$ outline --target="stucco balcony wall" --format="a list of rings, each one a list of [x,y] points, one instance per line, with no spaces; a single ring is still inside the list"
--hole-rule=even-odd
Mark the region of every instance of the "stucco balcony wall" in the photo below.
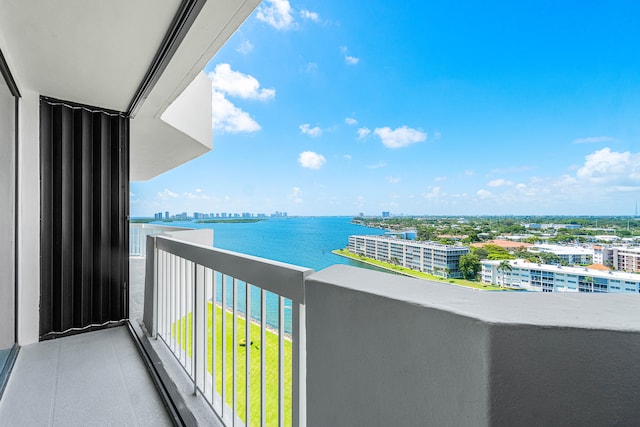
[[[308,426],[343,425],[453,425],[457,426],[508,425],[634,425],[640,417],[640,368],[635,360],[640,351],[640,297],[635,295],[585,295],[482,292],[436,283],[428,285],[418,280],[344,266],[332,266],[306,279],[307,398],[306,405]]]

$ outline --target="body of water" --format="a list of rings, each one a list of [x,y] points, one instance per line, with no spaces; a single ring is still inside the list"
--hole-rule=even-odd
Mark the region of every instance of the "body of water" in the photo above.
[[[376,267],[333,254],[332,250],[345,248],[348,244],[348,237],[355,234],[378,235],[383,234],[384,230],[366,227],[350,223],[352,217],[292,217],[288,218],[269,219],[253,223],[197,223],[188,221],[167,223],[158,222],[156,224],[195,228],[212,228],[214,232],[214,243],[215,247],[314,269],[318,271],[334,264],[345,264],[369,269],[382,270]],[[276,295],[267,292],[266,304],[267,312],[267,325],[278,328],[278,299]],[[256,320],[260,320],[260,288],[252,287],[251,292],[251,317]],[[244,314],[246,310],[246,292],[244,283],[238,283],[238,310]],[[285,299],[285,332],[291,333],[291,301]],[[227,282],[226,306],[231,307],[233,298],[231,281]],[[218,286],[215,299],[219,304],[222,300],[222,288]],[[222,277],[218,274],[217,283],[222,283]]]

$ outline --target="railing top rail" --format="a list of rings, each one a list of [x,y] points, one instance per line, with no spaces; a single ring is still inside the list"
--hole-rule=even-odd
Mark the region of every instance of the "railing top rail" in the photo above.
[[[192,230],[195,228],[172,226],[159,224],[141,223],[130,223],[130,228],[146,229],[164,231],[179,231]]]
[[[235,252],[217,248],[185,242],[180,240],[162,236],[156,236],[156,248],[173,254],[203,266],[252,284],[301,304],[304,304],[304,279],[315,271],[307,268]]]

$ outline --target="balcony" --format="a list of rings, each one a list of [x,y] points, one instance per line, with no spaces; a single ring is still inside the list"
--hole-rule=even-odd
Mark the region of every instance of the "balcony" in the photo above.
[[[197,231],[166,231],[146,238],[145,257],[132,256],[132,300],[137,288],[143,297],[143,311],[131,315],[132,323],[141,316],[147,334],[143,337],[159,358],[154,364],[167,372],[161,375],[181,394],[182,409],[197,423],[223,425],[265,425],[457,425],[634,425],[640,417],[640,368],[634,360],[640,352],[640,298],[636,295],[601,295],[486,292],[461,288],[345,266],[333,266],[316,273],[307,269],[222,250],[203,243],[212,238]],[[7,409],[29,393],[19,386],[27,379],[52,381],[46,373],[53,362],[38,368],[30,356],[56,344],[59,366],[80,363],[80,351],[91,344],[72,341],[95,334],[110,335],[95,344],[104,357],[91,359],[107,363],[106,348],[122,349],[124,361],[141,359],[122,342],[106,345],[123,327],[23,347],[18,362],[25,366],[19,379],[18,366],[0,406],[0,424],[7,424]],[[54,395],[64,388],[83,394],[91,378],[77,372],[54,390]],[[94,395],[83,400],[83,408],[104,408],[117,399]],[[139,391],[131,396],[161,402],[156,390],[126,386]],[[27,408],[66,408],[63,396],[55,405],[41,401]],[[124,369],[126,376],[145,371],[142,365]],[[118,422],[122,413],[112,410],[110,422]],[[147,375],[136,375],[148,382]]]

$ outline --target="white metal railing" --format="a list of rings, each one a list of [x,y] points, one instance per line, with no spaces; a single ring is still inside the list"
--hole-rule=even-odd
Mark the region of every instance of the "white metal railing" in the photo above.
[[[314,270],[155,235],[155,257],[147,257],[147,262],[155,262],[153,329],[175,356],[193,381],[194,391],[202,394],[218,417],[226,425],[306,425],[306,396],[304,279]]]
[[[146,236],[165,232],[187,230],[192,230],[189,228],[183,228],[153,224],[139,223],[131,223],[129,227],[129,252],[130,256],[135,256],[146,257]]]

